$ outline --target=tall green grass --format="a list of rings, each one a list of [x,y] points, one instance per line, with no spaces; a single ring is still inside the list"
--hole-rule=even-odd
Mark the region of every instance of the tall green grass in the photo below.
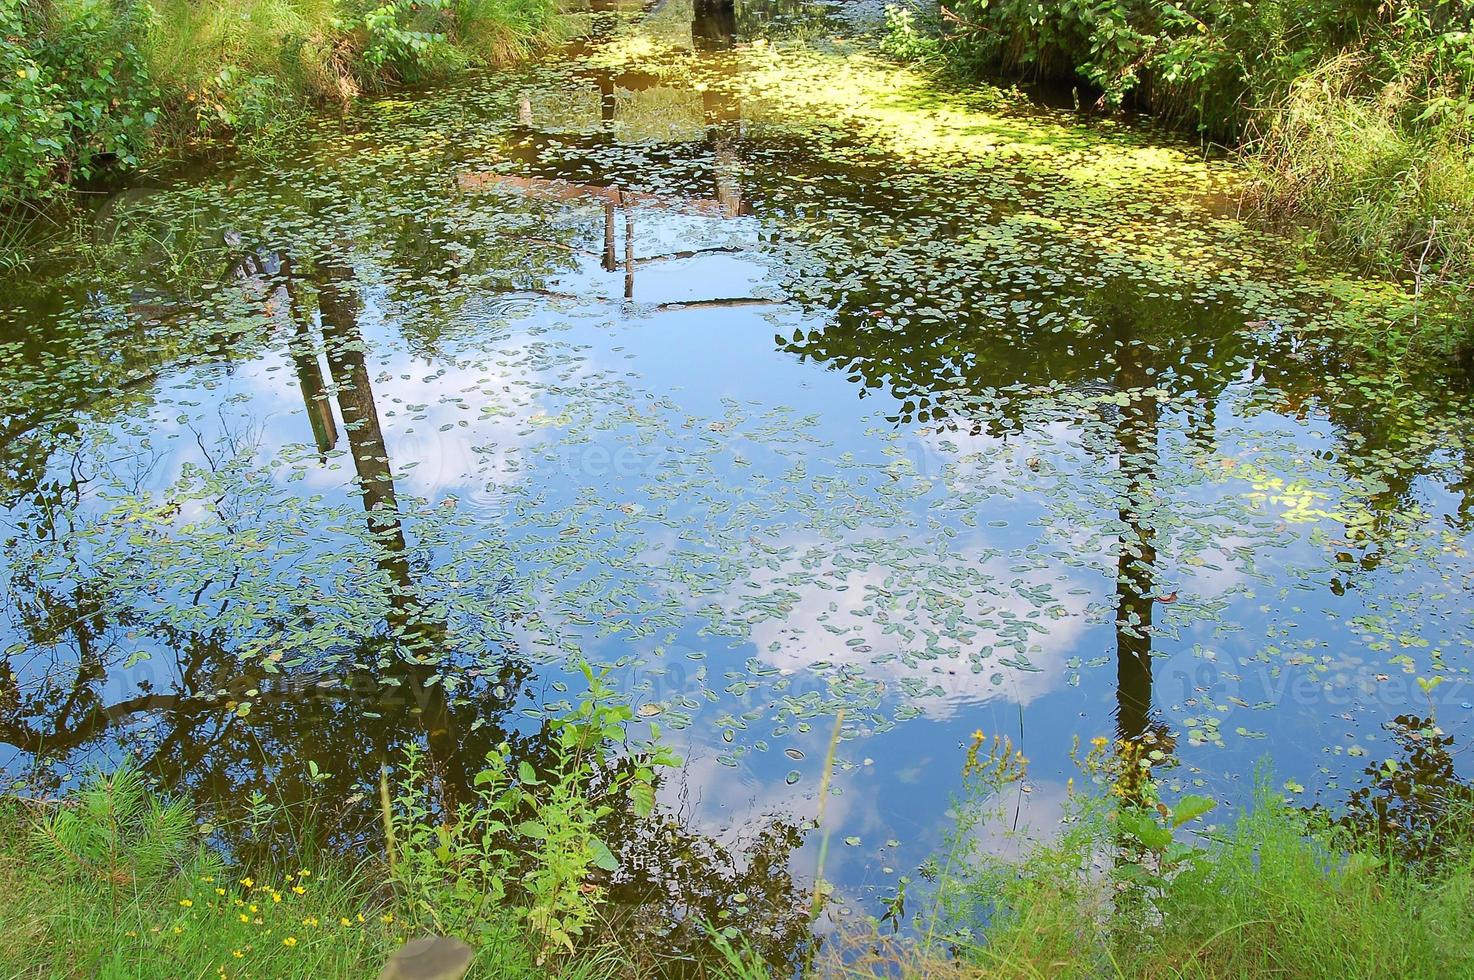
[[[1006,780],[1021,778],[1021,771],[972,769],[948,851],[934,863],[939,881],[935,903],[917,918],[925,942],[908,957],[893,959],[875,973],[940,976],[1234,980],[1273,976],[1333,980],[1355,977],[1444,978],[1474,976],[1474,948],[1466,940],[1474,929],[1474,812],[1463,784],[1425,788],[1414,804],[1393,801],[1396,823],[1367,819],[1372,789],[1355,799],[1346,817],[1334,822],[1326,811],[1290,808],[1262,768],[1251,807],[1215,826],[1204,821],[1218,812],[1206,797],[1163,798],[1149,770],[1152,755],[1124,742],[1114,751],[1099,745],[1083,762],[1096,783],[1084,792],[1071,791],[1059,832],[1026,846],[1020,858],[991,857],[978,842],[991,798]],[[1428,845],[1429,822],[1436,822],[1436,849]]]
[[[205,846],[189,807],[165,803],[149,791],[137,769],[125,768],[111,777],[96,777],[62,802],[0,801],[0,888],[6,897],[5,929],[0,929],[0,974],[7,977],[268,976],[360,977],[373,975],[400,941],[392,914],[363,871],[323,865],[246,869],[230,867]]]
[[[448,931],[440,919],[425,920],[422,897],[375,859],[352,864],[274,840],[268,858],[233,864],[208,844],[207,831],[187,804],[166,801],[150,789],[138,769],[126,766],[113,775],[96,775],[62,800],[43,802],[0,798],[0,889],[6,897],[5,926],[0,932],[0,975],[8,978],[184,976],[358,978],[375,976],[398,946],[420,934]],[[598,953],[561,956],[549,963],[544,942],[529,931],[517,907],[481,901],[449,931],[471,941],[477,952],[470,977],[506,980],[552,976],[597,980],[617,974],[618,963]],[[473,908],[468,896],[458,897],[460,908]]]
[[[1474,101],[1470,101],[1469,79],[1433,78],[1415,60],[1405,72],[1380,85],[1367,83],[1368,55],[1345,52],[1314,67],[1266,105],[1244,149],[1252,177],[1247,200],[1262,213],[1291,218],[1314,229],[1329,243],[1363,257],[1372,265],[1407,279],[1419,299],[1451,289],[1467,291],[1474,283]],[[1443,337],[1449,345],[1467,344],[1473,334]],[[1470,35],[1471,56],[1474,60],[1474,35]]]

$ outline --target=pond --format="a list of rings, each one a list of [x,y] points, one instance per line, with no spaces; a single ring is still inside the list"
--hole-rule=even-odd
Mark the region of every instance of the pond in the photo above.
[[[1099,737],[1146,742],[1163,784],[1242,805],[1265,758],[1288,799],[1335,806],[1396,748],[1396,718],[1433,717],[1459,746],[1474,717],[1474,480],[1468,384],[1348,350],[1347,331],[1393,330],[1413,299],[1236,218],[1237,165],[1139,127],[1082,120],[1011,91],[949,88],[877,57],[844,7],[750,3],[725,16],[666,1],[585,11],[582,38],[556,57],[421,93],[400,93],[306,127],[291,140],[153,178],[97,200],[80,247],[11,281],[0,291],[0,472],[6,613],[0,634],[0,767],[15,790],[46,794],[127,754],[222,818],[311,804],[324,843],[353,853],[374,847],[379,766],[407,741],[425,742],[446,786],[462,785],[497,742],[534,761],[548,752],[539,720],[577,701],[579,657],[599,665],[685,763],[663,779],[656,816],[619,829],[613,894],[635,925],[724,914],[776,959],[802,944],[822,837],[833,895],[823,927],[874,913],[940,844],[972,732],[1005,736],[1029,759],[1003,828],[1045,834],[1058,822],[1078,744]],[[835,725],[839,728],[821,829],[814,830]]]

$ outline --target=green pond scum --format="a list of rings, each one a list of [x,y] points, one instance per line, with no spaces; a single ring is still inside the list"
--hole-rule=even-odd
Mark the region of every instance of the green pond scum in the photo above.
[[[288,151],[199,161],[89,198],[68,232],[0,288],[0,514],[0,766],[12,795],[54,799],[93,769],[133,765],[212,825],[212,843],[231,861],[273,856],[267,825],[347,861],[385,853],[385,787],[410,757],[426,788],[425,819],[479,798],[490,754],[499,779],[571,770],[565,735],[594,675],[622,705],[598,737],[616,748],[586,778],[650,798],[579,814],[599,846],[578,854],[610,927],[680,956],[752,956],[783,973],[873,916],[914,928],[897,904],[955,832],[959,770],[976,734],[1006,739],[1028,764],[996,788],[997,813],[974,828],[975,845],[999,855],[1054,835],[1072,802],[1081,744],[1123,745],[1165,807],[1216,803],[1196,824],[1228,824],[1267,797],[1338,815],[1364,813],[1412,730],[1450,739],[1438,778],[1462,786],[1474,706],[1474,411],[1467,377],[1402,355],[1395,340],[1430,300],[1236,217],[1241,167],[1144,127],[1078,119],[1008,89],[952,89],[877,52],[853,8],[774,0],[721,9],[667,0],[575,10],[578,38],[561,53],[302,121]],[[582,910],[558,922],[593,932]],[[1275,783],[1255,788],[1266,755]]]

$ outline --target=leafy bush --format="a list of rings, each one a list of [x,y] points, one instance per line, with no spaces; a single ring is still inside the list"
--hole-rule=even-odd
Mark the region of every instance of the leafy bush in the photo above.
[[[139,42],[151,13],[144,3],[113,7],[99,0],[75,0],[46,4],[0,0],[0,68],[7,82],[0,94],[0,196],[33,197],[49,194],[55,182],[92,177],[103,164],[136,165],[149,146],[152,128],[158,117],[158,101]]]
[[[1232,136],[1247,120],[1257,98],[1284,87],[1324,53],[1353,38],[1378,7],[1366,0],[1352,2],[1271,0],[1255,4],[1217,0],[962,0],[949,11],[950,38],[984,64],[998,70],[1082,83],[1096,91],[1102,104],[1116,108],[1129,103],[1218,137]]]
[[[918,23],[917,10],[888,3],[884,11],[884,28],[881,41],[881,49],[887,54],[899,60],[924,66],[934,64],[941,59],[941,51],[939,41],[933,32],[926,30]]]
[[[527,924],[544,942],[543,957],[557,948],[568,954],[592,922],[603,891],[594,875],[616,871],[618,862],[600,836],[601,825],[621,808],[643,819],[653,810],[656,769],[676,764],[675,756],[652,740],[633,756],[616,761],[612,748],[623,741],[632,710],[618,699],[602,675],[583,665],[588,691],[575,710],[548,723],[553,738],[551,759],[540,771],[524,759],[513,767],[505,745],[487,755],[487,767],[475,776],[475,798],[446,805],[434,796],[423,750],[409,748],[393,802],[384,786],[386,823],[394,875],[417,918],[444,930],[475,937],[496,920],[492,913],[509,900],[523,907]]]

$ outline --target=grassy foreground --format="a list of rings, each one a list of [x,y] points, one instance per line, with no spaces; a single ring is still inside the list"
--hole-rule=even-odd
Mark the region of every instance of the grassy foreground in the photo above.
[[[1253,808],[1219,826],[1208,823],[1216,804],[1201,795],[1161,799],[1143,746],[1099,741],[1084,763],[1096,786],[1071,793],[1060,833],[1008,860],[987,856],[980,831],[1000,788],[1023,777],[1024,761],[1005,743],[985,748],[979,736],[968,755],[957,827],[947,851],[922,871],[938,883],[914,921],[915,942],[885,942],[882,927],[786,970],[713,933],[716,961],[670,974],[743,980],[788,975],[1031,978],[1425,978],[1474,977],[1474,832],[1468,787],[1417,783],[1417,774],[1382,764],[1387,780],[1354,796],[1335,824],[1323,812],[1292,810],[1262,776]],[[502,889],[519,875],[479,841],[495,824],[467,809],[458,828],[417,821],[414,758],[392,803],[398,865],[370,859],[352,868],[330,858],[233,867],[208,846],[189,807],[153,795],[135,768],[88,782],[58,804],[0,799],[0,885],[6,896],[6,928],[0,932],[0,975],[8,977],[372,977],[401,943],[425,932],[461,935],[479,949],[470,976],[494,978],[656,976],[613,952],[577,951],[548,924],[580,919],[572,895],[590,895],[590,915],[600,899],[576,843],[534,853],[516,896]],[[575,777],[557,779],[537,804],[540,841],[600,810],[599,793]],[[567,897],[538,899],[545,877],[572,863]],[[467,847],[488,859],[463,863]],[[434,850],[421,850],[415,839],[429,836]]]
[[[1025,847],[1021,859],[990,856],[983,830],[1000,788],[1023,778],[1024,762],[1005,742],[984,746],[979,734],[969,753],[956,831],[927,874],[938,881],[936,895],[915,921],[923,941],[907,952],[860,955],[857,970],[867,976],[907,976],[1018,978],[1188,978],[1214,980],[1262,978],[1445,978],[1474,976],[1474,948],[1466,941],[1474,927],[1474,813],[1469,786],[1409,767],[1447,746],[1447,738],[1432,726],[1406,731],[1412,751],[1408,761],[1378,763],[1371,784],[1354,792],[1337,814],[1292,808],[1261,770],[1252,807],[1215,825],[1215,801],[1191,794],[1166,800],[1151,770],[1168,759],[1159,742],[1097,742],[1083,761],[1086,787],[1071,790],[1058,834]]]
[[[471,787],[452,792],[429,771],[431,755],[412,742],[381,764],[382,840],[349,855],[319,856],[267,800],[253,797],[245,826],[214,828],[182,801],[166,801],[131,764],[110,775],[95,774],[59,802],[0,798],[0,887],[7,898],[5,928],[0,930],[0,977],[97,977],[186,976],[359,978],[375,975],[398,946],[424,934],[457,936],[478,951],[470,976],[599,978],[615,975],[619,956],[610,937],[595,935],[605,891],[597,876],[618,866],[600,835],[606,819],[624,814],[647,818],[653,809],[655,771],[676,759],[656,743],[626,744],[626,727],[634,715],[603,677],[584,665],[589,691],[569,713],[547,721],[551,752],[540,769],[510,758],[506,744],[491,751]],[[261,854],[228,862],[223,855]],[[616,742],[632,753],[615,758]]]
[[[362,877],[322,867],[248,873],[229,867],[199,843],[192,814],[185,807],[162,805],[145,791],[137,771],[125,771],[110,779],[96,781],[57,807],[10,800],[0,803],[0,886],[7,898],[6,928],[0,931],[0,973],[7,977],[264,976],[372,976],[382,964],[396,938],[391,910],[372,896]]]
[[[147,790],[138,770],[125,769],[110,777],[94,779],[57,805],[0,800],[0,888],[6,896],[5,929],[0,930],[0,977],[136,978],[145,976],[362,978],[376,976],[393,951],[410,938],[432,931],[380,861],[350,865],[320,857],[287,864],[244,867],[228,863],[202,841],[194,814],[184,804],[167,804]],[[546,964],[538,941],[510,907],[478,917],[474,930],[457,930],[479,950],[471,977],[605,976],[610,972],[589,961],[559,958]]]
[[[91,178],[106,168],[131,167],[196,139],[226,135],[264,147],[290,139],[292,128],[312,105],[350,101],[364,91],[441,78],[469,65],[501,62],[556,39],[560,26],[552,0],[55,0],[0,0],[0,204],[46,197],[70,183]]]

